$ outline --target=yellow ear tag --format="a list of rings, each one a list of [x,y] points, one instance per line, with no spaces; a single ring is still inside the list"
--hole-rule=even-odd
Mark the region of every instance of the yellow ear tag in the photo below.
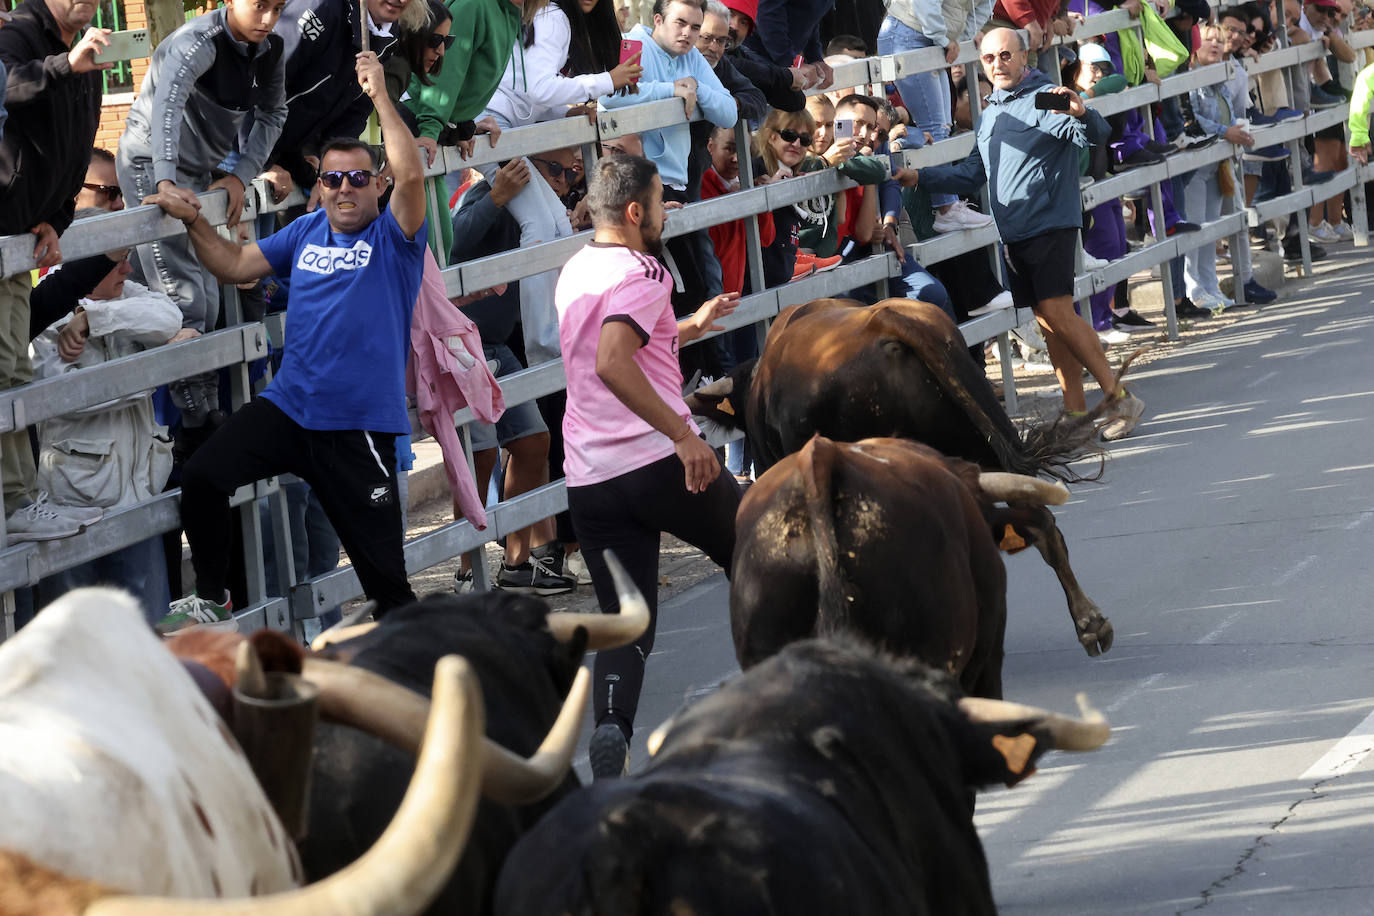
[[[1009,737],[998,734],[992,737],[991,742],[996,750],[1003,755],[1009,771],[1018,776],[1022,775],[1033,751],[1036,746],[1036,739],[1032,736],[1024,733],[1014,737]]]
[[[1011,524],[1006,524],[1003,536],[999,544],[999,548],[1009,553],[1014,553],[1028,547],[1027,542],[1019,535],[1016,532]]]
[[[735,416],[735,411],[728,398],[724,398],[717,404],[717,409],[726,415]]]

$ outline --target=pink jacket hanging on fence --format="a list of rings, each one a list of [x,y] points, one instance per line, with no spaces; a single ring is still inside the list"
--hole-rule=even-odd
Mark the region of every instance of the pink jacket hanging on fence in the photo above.
[[[433,254],[426,250],[423,277],[413,315],[411,331],[411,356],[407,370],[407,390],[415,395],[418,415],[423,428],[437,440],[443,452],[445,468],[455,501],[465,517],[479,530],[487,527],[483,496],[478,493],[453,421],[454,412],[469,406],[478,419],[491,424],[505,412],[503,394],[484,358],[480,335],[474,323],[447,299],[443,278]]]

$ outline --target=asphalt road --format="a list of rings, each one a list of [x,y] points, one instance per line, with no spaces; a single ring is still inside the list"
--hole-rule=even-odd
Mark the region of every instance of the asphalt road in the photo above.
[[[1050,754],[1037,774],[1014,789],[981,794],[977,819],[1002,911],[1010,913],[1367,913],[1374,909],[1374,761],[1374,580],[1374,308],[1374,264],[1357,264],[1286,288],[1284,300],[1154,361],[1133,376],[1148,413],[1134,436],[1114,449],[1102,483],[1076,486],[1072,502],[1056,512],[1080,580],[1116,626],[1116,644],[1108,655],[1090,660],[1078,646],[1056,581],[1033,551],[1009,559],[1009,612],[1004,683],[1008,699],[1072,712],[1074,692],[1083,690],[1114,726],[1110,744],[1089,755]],[[633,744],[638,767],[647,734],[686,698],[709,689],[736,670],[729,638],[724,577],[716,575],[665,603]]]

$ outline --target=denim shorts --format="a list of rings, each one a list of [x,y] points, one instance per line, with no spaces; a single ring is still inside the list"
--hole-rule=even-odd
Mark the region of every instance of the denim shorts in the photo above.
[[[508,407],[495,424],[473,422],[467,425],[473,452],[502,447],[516,440],[549,431],[534,400]],[[483,345],[484,355],[489,362],[495,360],[498,364],[494,374],[499,378],[525,369],[508,346],[502,345]]]

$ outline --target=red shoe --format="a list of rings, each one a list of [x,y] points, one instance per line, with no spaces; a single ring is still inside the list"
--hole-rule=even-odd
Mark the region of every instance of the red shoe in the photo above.
[[[799,280],[809,276],[815,272],[816,268],[814,262],[807,260],[803,260],[799,253],[794,269],[793,281]]]

